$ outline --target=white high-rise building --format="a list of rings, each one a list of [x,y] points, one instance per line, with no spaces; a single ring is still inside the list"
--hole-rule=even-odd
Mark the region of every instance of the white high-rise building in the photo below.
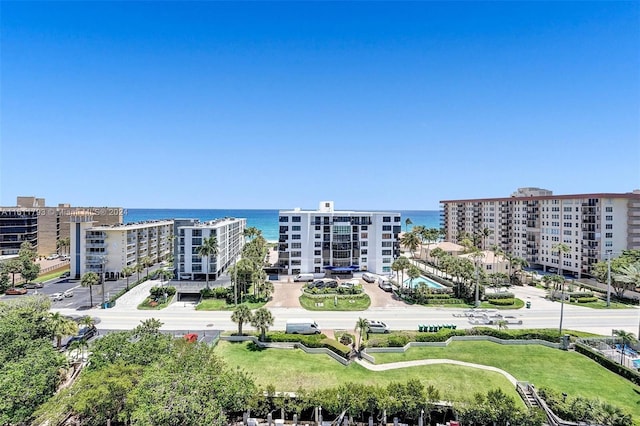
[[[208,265],[210,279],[214,280],[238,259],[242,251],[245,242],[244,231],[246,227],[246,219],[224,218],[205,222],[201,222],[197,219],[174,219],[174,230],[176,237],[174,244],[174,262],[177,268],[178,279],[204,279]],[[198,249],[202,246],[203,239],[215,237],[218,244],[218,254],[207,259],[203,259],[198,253]]]
[[[124,267],[133,267],[140,263],[142,259],[148,258],[154,263],[167,259],[171,252],[170,238],[172,234],[173,220],[159,220],[125,224],[103,225],[95,226],[91,212],[87,211],[78,211],[70,215],[70,247],[71,259],[70,272],[72,277],[79,278],[87,272],[95,272],[99,274],[104,274],[105,279],[118,279]]]
[[[368,271],[376,273],[391,273],[391,263],[399,256],[399,235],[401,231],[401,213],[381,212],[335,211],[333,201],[322,201],[317,210],[280,210],[279,218],[278,264],[282,273],[288,274],[333,272]]]
[[[607,259],[608,253],[614,258],[626,249],[640,249],[640,191],[625,193],[605,193],[562,195],[553,195],[550,191],[538,188],[520,188],[511,197],[441,201],[442,209],[442,225],[445,231],[447,241],[459,242],[461,234],[477,234],[481,236],[483,248],[488,249],[496,245],[507,253],[527,260],[530,266],[545,269],[554,268],[575,276],[590,275],[591,264]],[[551,249],[560,242],[570,248],[568,253],[559,253]]]

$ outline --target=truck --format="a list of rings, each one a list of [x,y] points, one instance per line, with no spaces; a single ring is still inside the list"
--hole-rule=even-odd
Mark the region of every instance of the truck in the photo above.
[[[318,325],[314,320],[305,318],[298,318],[296,319],[288,319],[286,323],[286,328],[285,332],[289,334],[318,334],[321,332]]]

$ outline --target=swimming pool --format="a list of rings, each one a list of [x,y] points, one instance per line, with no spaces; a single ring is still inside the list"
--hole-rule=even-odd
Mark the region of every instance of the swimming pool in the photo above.
[[[424,283],[426,285],[431,288],[435,288],[439,289],[444,288],[446,287],[428,278],[423,276],[416,277],[418,278],[413,279],[413,283],[410,278],[404,281],[405,286],[409,287],[413,286],[414,288],[418,287],[420,283]]]

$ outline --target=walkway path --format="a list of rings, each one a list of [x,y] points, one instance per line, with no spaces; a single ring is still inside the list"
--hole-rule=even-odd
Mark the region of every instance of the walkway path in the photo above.
[[[516,378],[507,372],[498,368],[490,366],[466,362],[447,359],[429,359],[409,361],[389,363],[379,364],[373,364],[365,360],[357,359],[356,362],[365,368],[372,371],[381,371],[426,365],[445,364],[451,364],[480,369],[488,371],[496,372],[503,375],[514,387],[517,382]]]

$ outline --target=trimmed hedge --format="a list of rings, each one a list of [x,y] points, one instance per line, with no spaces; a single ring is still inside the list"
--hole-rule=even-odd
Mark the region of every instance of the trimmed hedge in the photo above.
[[[515,303],[515,299],[511,298],[500,299],[496,299],[490,298],[492,299],[488,299],[488,303],[499,306],[507,306],[514,305]]]
[[[505,299],[514,299],[515,297],[514,293],[508,292],[504,292],[500,293],[485,293],[485,297],[488,299],[494,300]]]
[[[595,302],[599,300],[598,298],[594,296],[595,297],[583,297],[575,299],[572,300],[575,301],[578,303],[586,303]]]
[[[215,288],[203,289],[200,290],[201,297],[205,299],[208,298],[225,299],[231,295],[232,293],[230,288],[220,287]]]
[[[166,293],[168,297],[170,297],[176,294],[176,288],[172,286],[164,287],[155,287],[155,286],[150,289],[150,295],[154,298],[159,298],[164,297],[164,293]]]
[[[637,372],[613,361],[607,358],[603,355],[593,350],[587,346],[581,343],[575,343],[575,351],[584,355],[592,359],[604,367],[637,385],[640,385],[640,374]]]
[[[332,339],[328,339],[325,334],[307,335],[289,334],[282,332],[271,332],[266,334],[266,342],[295,342],[300,343],[309,348],[326,348],[347,359],[351,349],[347,346],[340,343]]]
[[[455,298],[437,298],[429,297],[429,298],[422,301],[423,304],[464,304],[465,302],[464,300]]]

